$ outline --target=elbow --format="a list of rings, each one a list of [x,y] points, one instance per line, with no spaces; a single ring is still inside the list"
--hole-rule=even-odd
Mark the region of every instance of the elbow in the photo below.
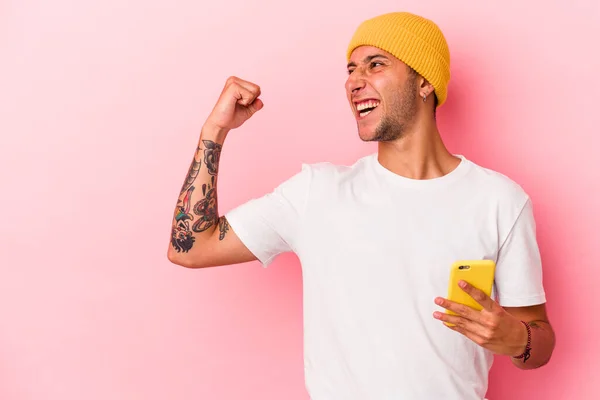
[[[197,259],[188,255],[183,254],[179,252],[179,253],[170,246],[167,253],[167,257],[170,262],[174,264],[185,268],[192,269],[196,269],[205,267]]]

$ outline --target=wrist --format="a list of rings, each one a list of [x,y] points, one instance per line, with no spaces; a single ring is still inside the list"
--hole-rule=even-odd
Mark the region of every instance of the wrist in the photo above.
[[[529,357],[529,353],[531,349],[531,331],[529,326],[525,321],[520,321],[519,325],[521,329],[519,331],[518,342],[519,344],[516,348],[512,355],[512,358],[517,359],[523,359],[524,363]]]
[[[215,142],[219,144],[223,144],[229,130],[210,123],[211,122],[206,122],[203,126],[201,130],[201,140],[210,140]]]

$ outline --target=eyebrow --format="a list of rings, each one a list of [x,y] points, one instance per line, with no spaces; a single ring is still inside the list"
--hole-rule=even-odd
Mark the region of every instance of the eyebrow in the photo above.
[[[374,54],[368,56],[363,59],[363,63],[366,63],[364,64],[371,62],[373,59],[378,58],[383,58],[387,60],[390,60],[385,55],[381,54]],[[354,67],[356,66],[356,63],[352,62],[350,62],[347,64],[347,68]]]

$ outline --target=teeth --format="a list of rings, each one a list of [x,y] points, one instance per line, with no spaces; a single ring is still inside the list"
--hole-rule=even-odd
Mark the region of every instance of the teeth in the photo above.
[[[360,111],[361,111],[365,109],[378,107],[379,103],[378,101],[366,101],[368,102],[363,102],[358,104],[357,106],[357,110]]]
[[[358,114],[362,117],[364,117],[373,111],[371,110],[365,112],[361,112]]]

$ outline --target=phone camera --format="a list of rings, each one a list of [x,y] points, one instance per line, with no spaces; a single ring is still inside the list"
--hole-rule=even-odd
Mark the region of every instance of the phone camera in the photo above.
[[[459,266],[460,271],[461,270],[466,269],[468,269],[471,268],[467,265],[463,265]]]

